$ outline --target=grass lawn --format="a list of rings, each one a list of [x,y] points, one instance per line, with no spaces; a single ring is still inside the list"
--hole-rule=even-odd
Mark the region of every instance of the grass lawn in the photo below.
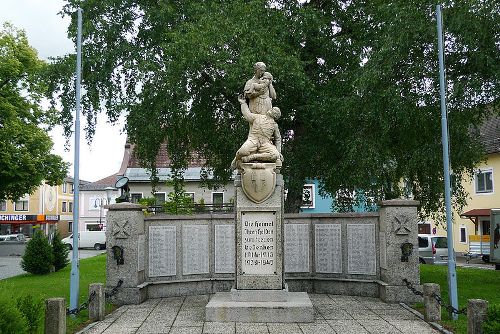
[[[16,299],[21,296],[26,295],[31,295],[42,300],[53,297],[62,297],[66,299],[66,307],[69,307],[70,281],[71,264],[66,267],[57,272],[44,275],[39,275],[25,274],[6,279],[0,280],[0,297],[8,298],[12,297]],[[83,303],[88,297],[88,288],[90,283],[105,283],[106,254],[80,260],[80,287],[79,304]],[[67,316],[67,332],[72,333],[83,326],[88,320],[88,311],[84,310],[75,318]],[[107,310],[113,309],[111,305],[107,305]],[[43,325],[41,330],[43,331]]]
[[[457,282],[459,309],[466,307],[468,299],[483,299],[489,301],[490,305],[495,304],[500,305],[500,271],[471,268],[456,267],[457,277]],[[440,284],[442,300],[449,304],[447,276],[447,267],[422,264],[420,268],[421,283],[435,283]],[[456,333],[467,333],[467,319],[465,315],[460,315],[457,321],[452,321],[446,310],[442,308],[442,325]]]

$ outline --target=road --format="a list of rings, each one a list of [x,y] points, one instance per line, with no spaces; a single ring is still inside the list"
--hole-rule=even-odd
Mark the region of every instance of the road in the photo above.
[[[20,263],[21,263],[21,256],[0,256],[0,279],[11,277],[26,273],[26,272],[22,270]],[[95,256],[106,252],[105,250],[95,251],[97,250],[84,249],[80,249],[79,254],[79,258],[82,259]],[[72,251],[69,251],[69,258],[71,261],[72,255]],[[0,245],[1,248],[5,245]]]

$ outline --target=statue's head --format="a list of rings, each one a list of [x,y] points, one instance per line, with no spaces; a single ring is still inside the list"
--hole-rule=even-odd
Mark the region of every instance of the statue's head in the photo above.
[[[261,79],[265,79],[271,81],[273,80],[273,77],[271,73],[269,72],[264,72],[261,78]]]
[[[279,108],[278,107],[274,107],[270,109],[269,108],[268,112],[267,112],[269,116],[276,120],[278,120],[281,116],[281,112]]]
[[[255,77],[259,78],[263,75],[266,70],[266,66],[265,63],[261,62],[258,62],[254,64]]]

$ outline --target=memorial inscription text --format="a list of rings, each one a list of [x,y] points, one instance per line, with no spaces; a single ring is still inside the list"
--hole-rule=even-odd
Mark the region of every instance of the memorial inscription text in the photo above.
[[[244,274],[269,275],[275,274],[276,262],[276,216],[275,212],[244,212],[242,216],[241,237],[242,235],[242,270]]]

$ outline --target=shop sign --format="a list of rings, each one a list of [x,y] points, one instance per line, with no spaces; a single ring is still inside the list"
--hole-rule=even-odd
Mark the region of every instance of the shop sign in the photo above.
[[[36,215],[32,215],[12,214],[2,214],[4,215],[0,215],[0,221],[30,221],[37,220],[37,216]]]

